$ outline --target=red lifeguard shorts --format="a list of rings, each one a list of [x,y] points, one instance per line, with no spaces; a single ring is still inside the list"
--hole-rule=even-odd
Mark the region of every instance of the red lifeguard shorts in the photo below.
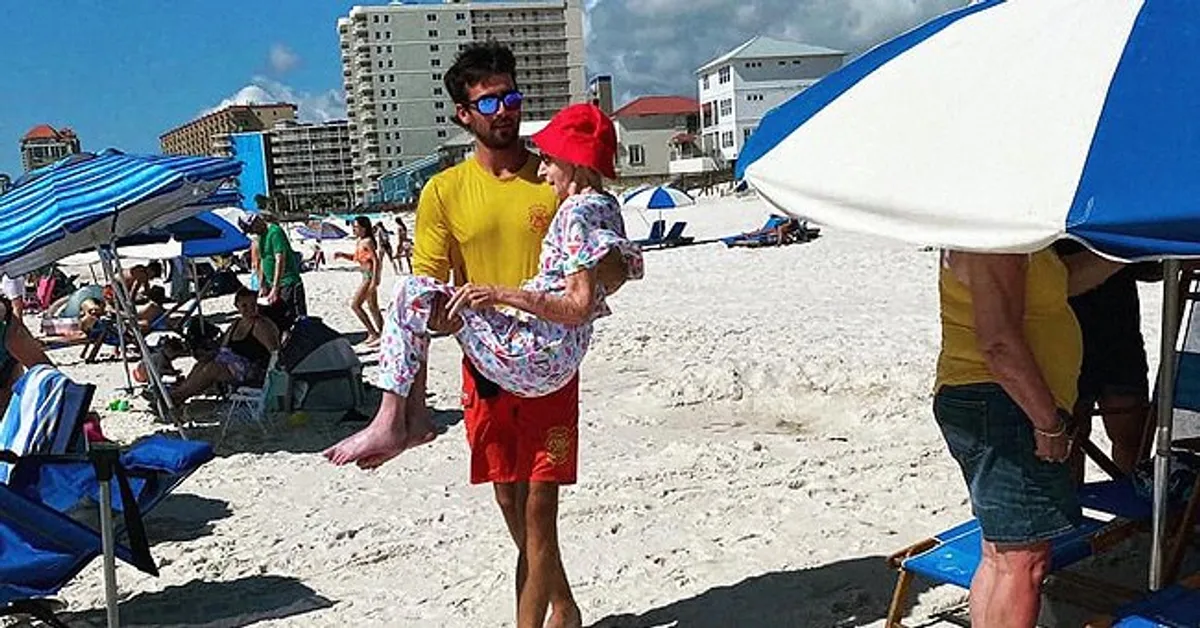
[[[578,376],[574,377],[565,387],[547,396],[538,398],[522,398],[502,390],[495,396],[484,399],[477,394],[475,382],[464,360],[462,401],[466,432],[471,454],[471,483],[551,482],[561,484],[573,484],[576,480],[578,457]]]

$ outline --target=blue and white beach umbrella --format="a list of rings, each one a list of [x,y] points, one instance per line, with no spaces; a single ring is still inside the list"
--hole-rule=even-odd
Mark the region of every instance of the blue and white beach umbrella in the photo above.
[[[647,210],[663,210],[695,205],[695,200],[685,192],[670,186],[654,186],[638,190],[630,194],[623,199],[623,207]]]
[[[1195,80],[1200,48],[1200,3],[1175,0],[985,0],[942,16],[873,49],[767,114],[739,156],[737,170],[772,206],[827,225],[944,248],[982,252],[1033,252],[1064,236],[1079,240],[1101,253],[1123,259],[1165,259],[1161,365],[1157,398],[1173,399],[1180,257],[1200,257],[1200,80]],[[1154,536],[1150,584],[1155,590],[1165,585],[1166,507],[1173,404],[1158,404],[1155,456]]]
[[[107,150],[101,153],[76,155],[26,175],[18,185],[0,197],[0,223],[4,229],[4,237],[0,239],[0,272],[13,276],[20,275],[79,251],[110,244],[118,238],[155,226],[164,226],[204,210],[201,203],[224,182],[239,174],[242,165],[234,160],[191,156],[127,155],[115,150]]]
[[[1109,255],[1126,259],[1200,255],[1200,81],[1195,80],[1200,48],[1200,3],[1166,0],[986,0],[942,16],[873,49],[767,114],[739,156],[737,175],[749,181],[768,202],[785,211],[823,224],[940,247],[971,251],[1030,252],[1066,235]]]

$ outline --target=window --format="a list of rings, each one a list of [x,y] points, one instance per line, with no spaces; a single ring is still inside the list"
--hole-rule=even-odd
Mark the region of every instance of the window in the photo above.
[[[755,102],[762,101],[765,97],[761,94],[746,94],[746,100],[748,101]]]
[[[377,62],[378,68],[382,69],[384,66],[384,61],[382,60],[380,60]]]
[[[733,110],[732,99],[721,99],[719,106],[719,116],[728,116],[732,115]]]
[[[429,51],[432,52],[439,52],[440,48],[438,44],[433,44],[429,46]]]
[[[390,54],[391,53],[393,52],[392,46],[388,45],[386,47],[386,52]]]
[[[392,37],[392,32],[390,31],[386,31],[385,34],[385,38],[390,40]]]
[[[384,23],[388,23],[390,20],[389,21],[389,16],[385,14],[384,16],[383,14],[383,21]]]
[[[743,130],[743,143],[750,138],[753,133],[755,129],[753,128],[747,128]]]
[[[437,21],[437,15],[435,14],[429,13],[431,14],[427,14],[426,18],[428,22],[433,22]]]
[[[718,75],[718,84],[724,84],[730,82],[731,78],[731,69],[728,67],[724,67],[719,70]]]
[[[439,101],[434,103],[434,109],[436,109],[440,110],[445,108],[445,103],[441,101]]]
[[[466,13],[456,13],[456,15],[455,19],[458,21],[465,21],[466,17]]]
[[[376,46],[376,53],[378,54],[382,54],[383,52],[383,46]]]
[[[382,34],[380,31],[375,31],[374,34],[374,38],[377,40],[381,38]]]
[[[373,18],[373,23],[377,23],[376,24],[380,22],[380,16],[377,14],[372,16]]]
[[[446,117],[444,116],[436,116],[435,121],[438,124],[442,124],[446,123]]]
[[[792,63],[794,65],[801,65],[801,60],[797,59],[795,60],[793,60]]]
[[[394,89],[390,89],[389,92],[390,92],[389,96],[393,98],[396,97],[396,90]]]
[[[631,166],[641,166],[645,165],[645,159],[644,146],[637,144],[632,144],[628,146],[628,160]]]
[[[432,73],[431,75],[431,79],[435,81],[439,81],[442,80],[442,74],[440,73]]]
[[[432,29],[428,30],[428,36],[432,38],[437,38],[438,36],[438,31],[435,29]]]
[[[435,96],[439,96],[443,95],[443,88],[441,87],[434,87],[433,90],[433,95]]]
[[[446,138],[448,133],[444,130],[438,130],[437,133],[437,137],[440,138]]]
[[[391,135],[390,132],[384,132],[384,134],[383,135],[385,140],[389,140],[391,139]]]
[[[431,59],[430,62],[431,67],[440,67],[440,59]]]
[[[462,37],[466,37],[467,33],[466,29],[458,29],[457,34],[457,36]],[[460,50],[464,48],[464,45],[460,44],[459,47]]]
[[[733,133],[732,131],[726,131],[721,133],[721,145],[726,148],[734,146]]]
[[[388,59],[387,62],[387,66],[388,68],[392,68],[393,66],[393,61],[392,59]]]
[[[710,85],[709,75],[705,74],[702,79],[702,89],[709,89]]]

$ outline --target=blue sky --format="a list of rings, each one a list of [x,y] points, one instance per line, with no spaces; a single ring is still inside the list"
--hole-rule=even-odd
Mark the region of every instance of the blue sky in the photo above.
[[[284,99],[299,103],[302,118],[319,119],[342,115],[341,73],[335,21],[355,4],[383,4],[369,1],[313,0],[25,0],[7,3],[0,29],[0,172],[20,175],[18,139],[39,122],[75,128],[86,151],[114,147],[131,152],[157,152],[158,135],[235,96],[243,100]],[[857,52],[967,0],[593,0],[582,0],[587,9],[587,60],[590,71],[612,74],[619,102],[641,94],[696,94],[694,68],[759,33]]]

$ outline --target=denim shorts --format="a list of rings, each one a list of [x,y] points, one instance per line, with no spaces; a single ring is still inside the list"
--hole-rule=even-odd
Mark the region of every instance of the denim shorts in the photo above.
[[[934,413],[952,456],[960,466],[968,487],[974,516],[979,521],[984,540],[1001,545],[1026,545],[1048,540],[1069,531],[1081,521],[1082,514],[1069,464],[1045,462],[1036,457],[1033,427],[1025,414],[998,384],[973,384],[958,386],[944,386],[935,394]]]

